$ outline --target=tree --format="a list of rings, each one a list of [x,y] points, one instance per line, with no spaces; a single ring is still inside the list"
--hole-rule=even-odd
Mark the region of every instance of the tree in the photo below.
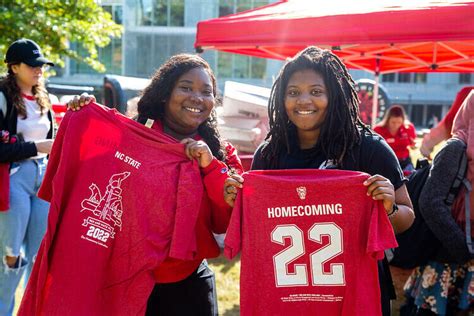
[[[98,61],[98,47],[103,47],[109,44],[112,37],[121,37],[122,27],[114,22],[110,14],[102,9],[100,5],[93,0],[0,0],[0,55],[4,56],[10,43],[20,38],[29,38],[38,43],[44,55],[59,66],[64,66],[63,58],[66,56],[87,64],[97,71],[104,72],[106,67]],[[86,56],[81,56],[75,51],[69,48],[71,43],[76,43],[87,51]],[[0,71],[6,71],[6,65],[0,62]]]

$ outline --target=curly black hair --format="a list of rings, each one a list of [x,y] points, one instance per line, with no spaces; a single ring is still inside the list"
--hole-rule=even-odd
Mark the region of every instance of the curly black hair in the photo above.
[[[151,79],[151,83],[143,90],[141,97],[138,103],[138,121],[144,118],[159,119],[163,121],[165,105],[168,101],[174,88],[180,77],[189,71],[195,68],[203,68],[208,74],[212,82],[213,94],[217,104],[218,100],[217,95],[217,87],[215,75],[209,65],[204,59],[197,55],[187,54],[179,54],[171,57],[155,72]],[[226,154],[225,147],[220,137],[217,127],[217,115],[214,108],[208,119],[201,124],[198,128],[198,132],[209,147],[213,155],[219,160],[224,161]]]
[[[285,109],[285,95],[289,79],[295,72],[308,69],[312,69],[323,77],[328,93],[328,105],[325,120],[320,129],[320,133],[317,144],[329,159],[341,164],[345,156],[351,148],[361,140],[361,129],[369,130],[359,117],[359,101],[355,87],[355,83],[342,61],[331,51],[312,46],[301,51],[284,65],[272,87],[268,109],[270,130],[266,138],[267,144],[262,150],[262,158],[272,165],[276,165],[280,153],[284,150],[290,153],[289,130],[294,129],[294,125],[289,119]]]

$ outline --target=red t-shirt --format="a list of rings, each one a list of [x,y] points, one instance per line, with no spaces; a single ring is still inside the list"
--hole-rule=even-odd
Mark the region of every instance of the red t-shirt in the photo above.
[[[333,170],[286,170],[254,171],[244,174],[245,184],[236,201],[225,242],[225,254],[232,259],[241,249],[241,315],[380,315],[381,311],[377,264],[377,260],[383,258],[383,250],[397,246],[392,227],[381,202],[374,201],[367,194],[367,189],[362,183],[369,175],[360,172]]]
[[[163,134],[145,127],[123,116],[116,111],[92,104],[77,112],[68,112],[63,120],[53,147],[43,184],[38,196],[51,202],[47,232],[44,238],[19,311],[19,315],[140,315],[145,313],[147,300],[155,283],[153,271],[166,257],[188,260],[197,259],[197,244],[194,232],[199,213],[201,200],[204,191],[199,168],[195,160],[189,160],[184,153],[184,146]]]
[[[416,133],[415,127],[411,122],[407,125],[402,125],[398,131],[395,135],[391,134],[387,127],[381,126],[375,126],[374,131],[384,138],[388,144],[393,150],[399,160],[409,158],[409,152],[408,147],[415,145]]]
[[[156,282],[161,283],[169,283],[181,281],[193,273],[198,267],[204,258],[212,258],[216,257],[220,254],[220,250],[215,240],[213,233],[225,233],[229,222],[232,209],[225,201],[223,195],[223,189],[224,183],[228,176],[228,170],[231,169],[235,172],[240,174],[243,172],[242,165],[235,149],[230,143],[225,143],[226,156],[225,163],[215,158],[214,158],[209,166],[201,169],[202,179],[205,193],[202,197],[198,220],[195,228],[197,243],[197,258],[194,260],[182,260],[169,257],[155,269],[154,274]],[[163,127],[160,121],[156,120],[151,128],[163,132]],[[197,140],[203,139],[198,135],[194,138]]]

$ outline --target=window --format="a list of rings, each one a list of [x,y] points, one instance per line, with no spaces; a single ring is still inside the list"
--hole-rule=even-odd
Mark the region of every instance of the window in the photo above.
[[[248,10],[269,4],[269,1],[247,0],[219,0],[219,9],[218,15],[219,17],[240,12]]]
[[[423,125],[423,117],[424,105],[422,104],[413,104],[412,106],[412,110],[409,116],[410,121],[416,126],[420,126]]]
[[[395,82],[395,73],[391,73],[387,74],[383,74],[382,77],[382,82]]]
[[[217,76],[225,78],[231,78],[232,76],[232,56],[231,54],[223,53],[218,53],[217,70]]]
[[[235,13],[235,8],[234,4],[235,0],[220,0],[219,3],[219,10],[218,15],[219,17]]]
[[[471,82],[471,73],[462,73],[460,74],[459,75],[459,83],[462,84],[470,84]]]
[[[425,73],[415,73],[414,76],[414,82],[417,83],[426,83],[427,81],[427,74]]]
[[[411,78],[411,74],[409,73],[399,73],[398,76],[398,82],[403,83],[409,83]]]
[[[178,53],[186,52],[193,53],[193,48],[194,34],[179,34],[173,33],[169,34],[157,33],[129,33],[128,40],[137,45],[129,45],[124,48],[127,52],[125,55],[127,59],[126,64],[125,74],[130,76],[145,77],[150,77],[161,64],[166,61],[169,57]]]
[[[266,69],[266,60],[263,58],[258,58],[252,57],[250,58],[251,62],[251,78],[263,79],[265,77]]]
[[[233,76],[235,78],[248,78],[249,76],[249,57],[241,55],[236,55],[232,57],[234,57],[234,61]]]
[[[217,63],[217,69],[216,73],[218,77],[225,78],[250,78],[261,79],[265,77],[267,61],[263,58],[259,58],[233,54],[227,53],[218,52]]]
[[[184,26],[184,0],[171,0],[170,3],[169,23],[168,25],[171,26]]]
[[[137,14],[136,19],[137,25],[142,26],[184,26],[184,0],[136,0]]]
[[[152,25],[161,26],[167,26],[168,16],[168,1],[166,0],[155,0],[153,6],[153,14]]]
[[[252,9],[255,6],[251,5],[253,4],[253,1],[251,0],[239,0],[241,1],[237,1],[236,13],[237,12],[241,12]]]

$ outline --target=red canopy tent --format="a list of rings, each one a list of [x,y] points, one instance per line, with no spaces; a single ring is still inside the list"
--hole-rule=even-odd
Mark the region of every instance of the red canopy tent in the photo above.
[[[293,56],[306,46],[313,45],[330,49],[340,57],[349,68],[359,69],[374,73],[377,81],[380,74],[395,72],[474,72],[474,0],[459,1],[437,0],[414,0],[410,1],[374,0],[345,1],[341,0],[325,1],[290,0],[279,2],[241,13],[204,21],[198,22],[195,46],[197,51],[212,49],[228,52],[267,58],[282,59]],[[376,96],[373,103],[376,109]]]

